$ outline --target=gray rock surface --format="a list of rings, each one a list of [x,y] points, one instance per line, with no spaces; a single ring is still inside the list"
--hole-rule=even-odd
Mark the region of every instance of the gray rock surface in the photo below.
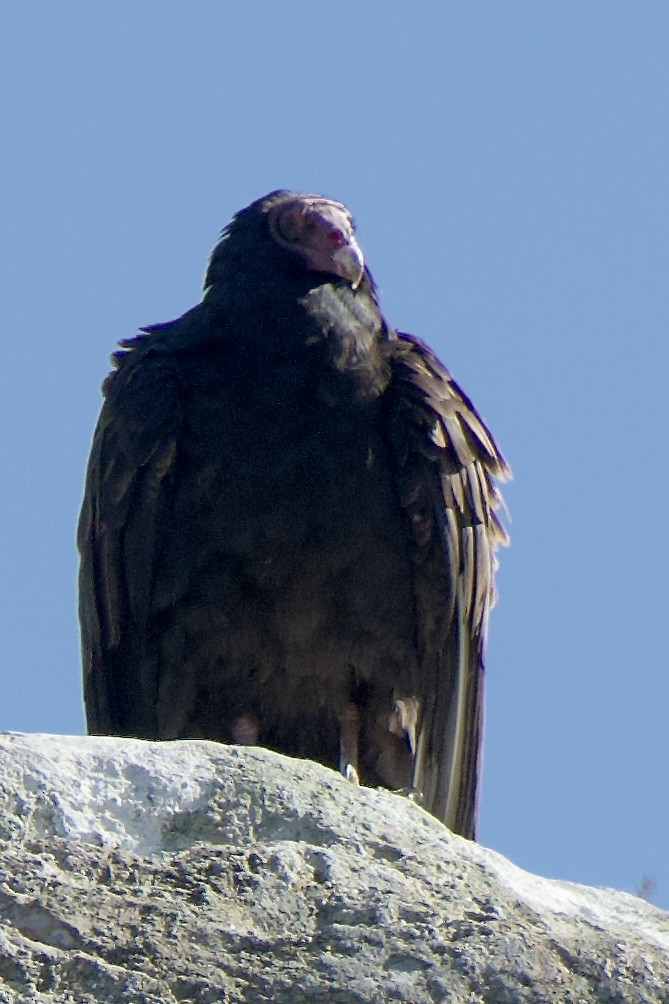
[[[159,744],[130,740],[8,734],[0,738],[0,1002],[189,1002],[203,1004],[226,1002],[452,1002],[621,1002],[669,1002],[669,915],[628,894],[541,879],[521,871],[500,856],[454,836],[416,805],[390,793],[355,788],[330,770],[256,749],[239,749],[198,741]]]

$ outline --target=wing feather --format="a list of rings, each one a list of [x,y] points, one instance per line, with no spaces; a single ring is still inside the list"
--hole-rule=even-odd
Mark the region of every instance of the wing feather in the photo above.
[[[495,548],[508,539],[496,513],[502,501],[494,481],[509,478],[510,470],[487,427],[470,401],[428,347],[413,336],[398,334],[387,343],[393,376],[387,395],[391,441],[400,496],[406,515],[414,569],[417,640],[422,663],[417,695],[421,710],[417,734],[414,784],[423,794],[424,805],[455,831],[473,839],[475,835],[482,738],[484,654],[488,613],[494,601]],[[421,508],[421,535],[415,533],[415,512],[427,497],[430,501],[429,519]],[[402,489],[409,480],[413,491]]]
[[[157,542],[162,530],[165,485],[176,462],[181,389],[169,354],[154,351],[142,337],[123,343],[126,349],[113,357],[117,368],[102,385],[105,399],[94,435],[78,529],[78,545],[80,552],[79,596],[86,713],[89,733],[150,734],[157,687],[157,669],[148,652],[139,651],[146,646],[146,628],[153,589]],[[124,668],[131,658],[143,671],[126,675]]]

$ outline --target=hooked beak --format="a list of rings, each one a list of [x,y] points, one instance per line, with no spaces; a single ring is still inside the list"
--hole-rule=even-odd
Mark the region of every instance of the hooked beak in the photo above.
[[[282,246],[301,257],[309,269],[337,276],[345,280],[356,290],[362,281],[365,269],[364,257],[355,237],[352,220],[348,211],[344,205],[318,196],[295,196],[271,209],[269,220],[271,231],[276,241]]]
[[[350,282],[353,289],[357,290],[363,278],[365,265],[363,254],[354,237],[350,236],[344,245],[336,250],[332,256],[333,272],[340,277]]]

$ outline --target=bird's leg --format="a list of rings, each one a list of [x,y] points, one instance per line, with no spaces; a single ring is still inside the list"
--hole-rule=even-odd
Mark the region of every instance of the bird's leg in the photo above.
[[[232,740],[233,744],[242,745],[256,745],[258,740],[259,730],[259,725],[256,719],[251,715],[247,713],[236,718],[232,724]]]
[[[388,718],[388,729],[390,733],[404,739],[414,761],[416,757],[416,732],[420,706],[417,698],[407,698],[405,699],[396,699],[393,703],[391,712]],[[397,789],[396,793],[405,795],[414,802],[421,804],[423,799],[423,793],[413,785]]]
[[[343,776],[352,783],[360,785],[357,765],[358,761],[359,715],[357,706],[350,701],[339,713],[340,739],[339,769]]]
[[[393,702],[392,709],[388,719],[388,728],[391,733],[400,737],[404,737],[411,754],[415,756],[416,746],[416,730],[419,706],[417,699],[413,698],[398,699]]]

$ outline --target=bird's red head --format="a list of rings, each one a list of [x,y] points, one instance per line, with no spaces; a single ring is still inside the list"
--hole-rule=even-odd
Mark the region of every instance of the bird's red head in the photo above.
[[[285,197],[270,206],[267,215],[270,232],[277,244],[302,258],[307,268],[337,276],[349,282],[353,289],[357,289],[363,277],[365,266],[363,254],[355,238],[352,218],[343,204],[317,196],[286,193]]]

